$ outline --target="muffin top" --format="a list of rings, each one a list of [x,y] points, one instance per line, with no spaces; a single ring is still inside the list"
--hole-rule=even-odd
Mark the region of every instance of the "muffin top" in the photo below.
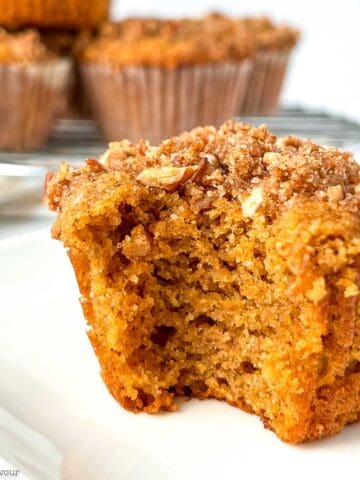
[[[115,66],[135,65],[156,66],[171,68],[183,65],[230,62],[238,61],[251,56],[258,50],[277,49],[286,49],[291,48],[296,44],[298,37],[298,31],[286,26],[276,26],[268,19],[263,17],[253,18],[233,18],[220,14],[214,13],[201,18],[162,19],[154,18],[129,18],[119,22],[110,22],[105,24],[99,29],[95,38],[91,41],[81,50],[79,55],[81,60],[87,63],[100,63]]]
[[[231,20],[238,23],[238,27],[247,33],[254,41],[256,50],[268,50],[272,49],[281,50],[287,50],[293,48],[296,44],[299,38],[299,31],[287,25],[279,24],[278,26],[267,17],[261,16],[257,17],[242,17]],[[229,17],[226,16],[219,13],[212,13],[206,17],[206,21],[208,28],[219,30],[219,28],[229,22]]]
[[[84,62],[110,64],[114,66],[134,65],[157,66],[171,68],[181,65],[216,63],[238,61],[253,55],[255,51],[255,43],[242,24],[224,16],[220,22],[210,17],[198,19],[184,18],[180,19],[130,18],[120,22],[104,24],[93,41],[88,44],[80,53],[80,57]]]
[[[288,50],[293,48],[296,44],[299,38],[299,31],[286,25],[275,25],[268,17],[248,17],[240,20],[243,24],[254,36],[257,49],[262,50],[271,50],[275,49]]]
[[[35,30],[29,30],[13,33],[0,29],[0,63],[42,63],[52,61],[57,58],[55,52],[48,48],[41,38],[40,34]]]
[[[257,127],[229,120],[217,130],[213,127],[200,127],[164,141],[159,146],[152,146],[142,139],[137,145],[126,140],[112,143],[99,162],[91,158],[80,170],[73,170],[64,163],[57,175],[51,174],[47,185],[47,200],[52,209],[62,208],[64,200],[86,182],[95,195],[88,200],[93,204],[110,194],[112,187],[125,188],[126,183],[130,185],[129,191],[138,190],[141,185],[151,190],[167,192],[187,199],[196,211],[209,208],[212,203],[221,199],[232,199],[241,203],[245,217],[254,218],[255,212],[265,218],[274,220],[282,210],[310,201],[319,204],[325,203],[358,215],[360,202],[360,168],[350,153],[337,148],[321,146],[309,140],[304,141],[294,137],[279,139],[263,125]],[[97,185],[93,182],[99,177],[109,182],[102,186],[100,180]],[[80,203],[84,197],[77,195],[73,200]]]

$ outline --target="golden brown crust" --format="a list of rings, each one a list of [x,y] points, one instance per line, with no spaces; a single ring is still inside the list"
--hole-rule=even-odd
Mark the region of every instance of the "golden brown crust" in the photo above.
[[[284,25],[277,26],[268,19],[263,17],[245,18],[237,19],[218,14],[212,14],[199,19],[184,18],[180,19],[130,18],[120,22],[113,22],[105,24],[99,29],[97,37],[84,48],[80,55],[81,60],[85,62],[110,64],[118,66],[129,65],[161,66],[170,68],[180,65],[238,61],[251,56],[258,50],[269,50],[284,51],[293,48],[298,41],[299,31]]]
[[[255,413],[284,441],[296,443],[332,435],[348,424],[360,419],[360,322],[359,317],[360,271],[360,169],[350,153],[290,137],[280,141],[263,126],[256,128],[246,124],[229,121],[218,130],[212,127],[199,128],[153,147],[143,140],[136,146],[127,141],[112,144],[100,162],[88,160],[82,169],[74,170],[64,164],[56,175],[47,178],[46,203],[59,214],[52,235],[63,241],[69,252],[79,283],[84,313],[91,328],[89,335],[101,365],[103,378],[112,394],[126,409],[151,412],[175,409],[174,395],[180,394],[200,398],[214,397]]]
[[[174,401],[174,393],[162,393],[155,397],[139,389],[131,397],[127,389],[119,382],[119,378],[124,378],[124,372],[115,352],[109,350],[103,347],[96,336],[90,331],[89,337],[100,363],[102,369],[101,372],[103,379],[110,392],[119,403],[126,409],[135,413],[143,412],[150,413],[157,413],[160,411],[167,411],[171,412],[176,410],[176,404]]]
[[[246,28],[254,35],[257,47],[260,51],[273,50],[279,51],[292,49],[297,43],[300,35],[299,31],[287,25],[276,25],[267,17],[249,17],[241,20]]]
[[[242,25],[231,18],[218,22],[206,17],[201,19],[170,19],[164,20],[153,18],[134,19],[130,18],[121,22],[105,24],[100,30],[97,38],[86,47],[80,54],[81,60],[85,62],[107,64],[118,66],[129,65],[159,66],[170,68],[180,65],[226,62],[238,61],[253,55],[255,44],[253,39]]]
[[[56,0],[0,0],[0,25],[8,28],[37,27],[71,28],[82,29],[96,26],[107,18],[110,0],[64,0],[60,1]]]
[[[360,373],[358,372],[337,380],[330,386],[321,388],[318,392],[313,404],[314,413],[307,434],[308,439],[312,440],[333,435],[342,430],[345,425],[354,423],[360,420]]]

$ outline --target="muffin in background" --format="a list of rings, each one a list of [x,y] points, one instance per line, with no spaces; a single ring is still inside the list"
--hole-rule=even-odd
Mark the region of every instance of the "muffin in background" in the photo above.
[[[244,98],[253,62],[254,43],[243,27],[229,18],[218,25],[206,17],[202,19],[173,19],[161,20],[153,18],[128,19],[121,22],[105,24],[96,37],[80,52],[79,61],[86,91],[96,120],[106,140],[110,141],[126,138],[135,141],[145,137],[156,144],[162,138],[172,136],[201,124],[219,125],[226,119],[235,115]]]
[[[257,51],[254,60],[254,64],[243,106],[238,113],[241,115],[272,115],[278,110],[280,98],[291,54],[298,41],[299,35],[298,31],[286,25],[275,25],[267,17],[253,17],[239,20],[254,38]]]
[[[57,28],[73,28],[80,29],[94,27],[106,19],[108,15],[110,4],[110,0],[27,0],[0,0],[0,25],[9,28],[19,28],[31,26],[42,28],[46,27]]]
[[[69,118],[73,119],[80,118],[91,118],[89,102],[85,95],[78,66],[74,60],[77,51],[91,39],[93,34],[93,30],[87,29],[79,31],[75,30],[41,29],[39,32],[42,40],[46,47],[58,56],[66,58],[71,62],[71,74],[69,78],[69,83],[64,95],[60,97],[57,118]]]
[[[34,30],[28,30],[16,33],[10,33],[0,29],[0,150],[17,151],[36,149],[45,144],[49,136],[58,107],[59,98],[63,96],[69,84],[71,65],[68,59],[61,58],[44,44],[38,32]]]

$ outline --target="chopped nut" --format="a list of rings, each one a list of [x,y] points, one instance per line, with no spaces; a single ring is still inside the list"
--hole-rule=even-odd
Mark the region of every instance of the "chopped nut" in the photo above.
[[[57,181],[60,182],[66,180],[66,179],[68,175],[70,171],[71,173],[71,166],[64,162],[62,162],[60,166],[59,170],[57,174]]]
[[[86,161],[87,165],[88,165],[92,172],[98,172],[98,173],[102,172],[106,172],[107,170],[104,165],[104,164],[99,162],[97,159],[89,158]]]
[[[331,186],[327,189],[327,193],[329,200],[334,202],[338,201],[343,200],[344,196],[344,194],[341,185],[337,185],[335,186]]]
[[[142,171],[136,178],[136,179],[145,186],[162,188],[168,191],[174,191],[181,185],[188,181],[198,169],[198,166],[175,167],[169,166],[165,166],[160,168],[149,168]]]
[[[218,157],[217,156],[217,155],[209,153],[205,153],[207,154],[204,154],[202,158],[203,158],[207,161],[209,165],[215,168],[219,168],[221,165]]]
[[[263,161],[266,165],[277,166],[280,162],[281,158],[281,154],[273,152],[266,152],[263,157]]]
[[[109,157],[111,156],[112,150],[110,147],[104,154],[100,156],[99,160],[99,164],[100,163],[105,166],[108,164]],[[113,145],[115,144],[110,144],[110,146]]]
[[[353,283],[351,284],[349,284],[345,289],[344,293],[344,297],[347,298],[360,295],[359,294],[359,289],[357,285]]]
[[[255,187],[252,191],[250,195],[242,204],[242,211],[244,216],[247,217],[253,217],[256,211],[260,205],[263,201],[263,196],[261,187]]]
[[[202,182],[204,186],[218,185],[224,183],[224,178],[220,170],[218,169],[214,171],[209,175],[204,176],[203,180]]]
[[[203,180],[206,173],[209,169],[209,165],[208,161],[204,158],[203,158],[198,166],[197,170],[193,177],[193,181],[196,183],[201,184],[203,183]]]
[[[335,283],[339,287],[343,287],[344,289],[344,297],[347,298],[355,296],[358,296],[360,292],[359,289],[358,285],[352,281],[348,278],[342,278]],[[349,269],[347,270],[352,270],[350,269]]]
[[[316,303],[320,302],[327,294],[325,279],[323,277],[319,277],[314,280],[312,284],[312,288],[308,290],[305,294],[308,299]]]

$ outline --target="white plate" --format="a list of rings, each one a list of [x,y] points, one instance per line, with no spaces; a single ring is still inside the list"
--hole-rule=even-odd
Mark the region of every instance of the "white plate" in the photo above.
[[[17,468],[30,479],[103,480],[111,479],[132,480],[179,480],[233,478],[249,479],[258,478],[313,478],[316,473],[329,476],[357,469],[360,456],[360,425],[350,426],[333,438],[297,447],[284,444],[270,431],[265,430],[257,417],[217,401],[180,401],[178,412],[151,416],[144,414],[135,415],[122,409],[107,391],[98,374],[98,364],[85,334],[85,324],[77,298],[78,292],[73,273],[66,255],[60,243],[50,240],[48,232],[40,232],[0,243],[0,457]]]

